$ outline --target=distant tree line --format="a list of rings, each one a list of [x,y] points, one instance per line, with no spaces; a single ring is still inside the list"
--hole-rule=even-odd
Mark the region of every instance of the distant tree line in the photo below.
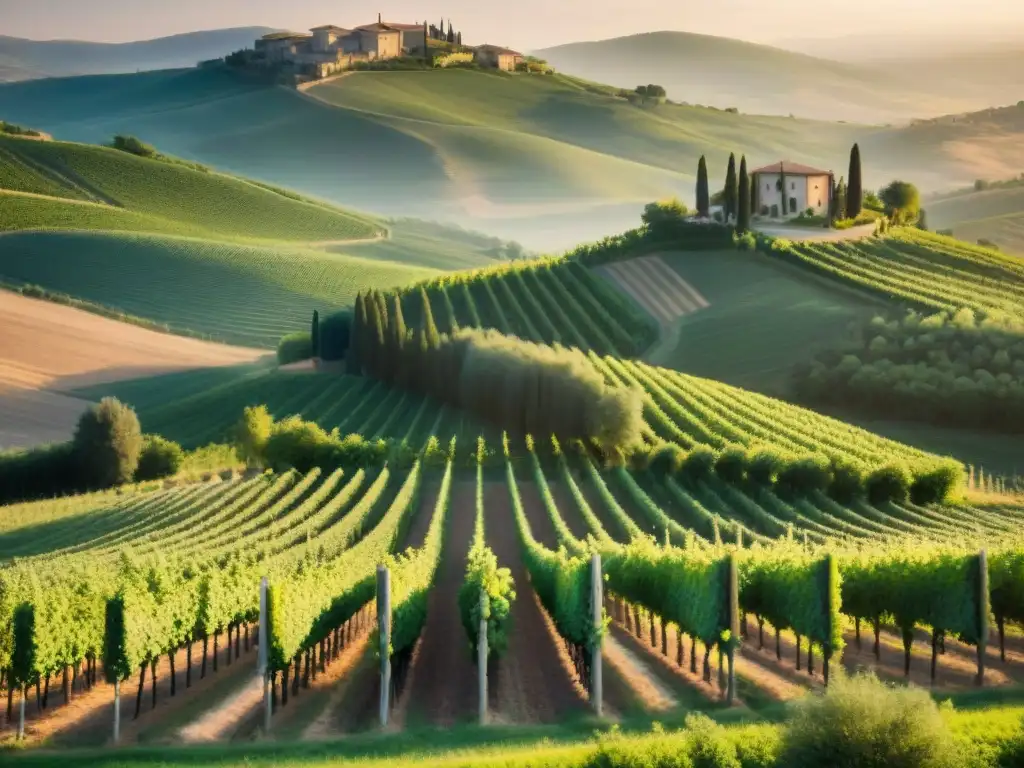
[[[462,45],[462,32],[455,30],[450,19],[447,20],[447,31],[445,27],[445,21],[443,18],[439,25],[425,25],[428,39],[435,41],[458,45]]]
[[[0,503],[4,503],[105,489],[130,482],[156,479],[176,474],[186,457],[179,445],[158,436],[144,435],[134,410],[113,398],[105,398],[98,404],[89,407],[80,418],[72,441],[29,450],[0,452]]]
[[[643,421],[641,394],[634,390],[610,386],[580,350],[531,343],[490,330],[456,329],[449,335],[439,334],[425,289],[420,289],[422,312],[419,326],[412,333],[405,325],[400,297],[394,294],[388,301],[379,291],[357,296],[349,354],[350,371],[372,376],[388,384],[427,396],[462,409],[479,419],[519,434],[555,435],[560,439],[585,439],[595,442],[604,452],[627,451],[639,443]]]

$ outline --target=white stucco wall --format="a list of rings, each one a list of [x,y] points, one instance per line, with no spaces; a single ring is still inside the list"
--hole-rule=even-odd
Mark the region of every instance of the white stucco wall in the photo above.
[[[815,214],[824,215],[828,210],[828,199],[829,179],[828,175],[812,176],[802,176],[785,174],[785,191],[780,191],[778,187],[782,174],[766,173],[756,175],[758,185],[757,214],[766,206],[770,213],[775,205],[780,215],[793,216],[812,208]],[[783,197],[789,202],[788,207],[784,206]]]

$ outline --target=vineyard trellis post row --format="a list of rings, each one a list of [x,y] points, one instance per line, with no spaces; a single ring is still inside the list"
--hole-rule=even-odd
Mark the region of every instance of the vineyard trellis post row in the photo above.
[[[600,553],[594,553],[591,562],[591,603],[593,611],[593,630],[595,637],[592,649],[592,662],[591,667],[592,673],[590,694],[595,713],[600,717],[603,713],[603,687],[602,664],[603,628],[603,579]]]
[[[24,741],[25,737],[26,700],[28,687],[23,683],[21,686],[21,697],[19,707],[19,717],[17,735],[17,741]]]
[[[257,673],[263,680],[264,720],[263,730],[265,734],[269,735],[271,726],[272,702],[271,680],[268,660],[269,646],[269,614],[268,591],[268,579],[265,575],[260,582],[260,606],[258,640],[258,652]]]
[[[733,552],[728,559],[728,580],[727,584],[730,639],[728,645],[727,661],[728,665],[727,704],[731,706],[734,702],[736,686],[735,669],[735,656],[736,646],[740,643],[739,629],[739,583],[737,557]]]
[[[479,706],[479,725],[485,725],[487,721],[488,709],[488,691],[487,664],[489,652],[487,635],[488,623],[488,615],[490,602],[486,589],[480,589],[480,616],[477,645],[478,686]]]
[[[390,654],[390,639],[391,621],[390,598],[390,575],[387,566],[379,565],[377,571],[377,608],[380,650],[380,708],[379,713],[380,723],[383,728],[388,722],[391,669]]]
[[[114,685],[114,701],[113,724],[113,744],[118,745],[120,738],[120,679],[115,678]]]
[[[987,551],[983,549],[979,552],[977,566],[978,571],[977,580],[978,628],[977,651],[977,675],[976,684],[981,687],[984,683],[985,656],[989,630],[989,612],[990,608],[989,593],[989,583],[987,559]]]

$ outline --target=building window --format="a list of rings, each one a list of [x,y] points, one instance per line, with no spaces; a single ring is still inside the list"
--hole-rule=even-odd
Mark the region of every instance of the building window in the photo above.
[[[791,182],[791,190],[795,190],[795,182]]]
[[[818,208],[820,208],[822,207],[822,203],[820,199],[819,199],[817,204]]]
[[[790,204],[791,212],[796,212],[797,210],[797,201],[795,197],[791,197],[790,200]]]

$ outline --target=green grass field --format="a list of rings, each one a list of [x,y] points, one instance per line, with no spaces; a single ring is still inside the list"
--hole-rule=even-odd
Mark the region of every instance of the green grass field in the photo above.
[[[1017,254],[1024,254],[1024,183],[1013,187],[989,189],[984,191],[960,193],[926,201],[924,204],[932,227],[936,229],[952,229],[956,238],[973,242],[983,238],[997,244],[1002,250]]]
[[[708,300],[710,306],[678,319],[646,357],[654,363],[766,393],[785,395],[793,365],[807,360],[816,348],[831,347],[847,333],[848,325],[877,311],[879,303],[770,262],[763,254],[740,251],[664,253],[660,258]]]
[[[376,237],[384,228],[374,219],[323,205],[296,200],[236,178],[201,171],[161,160],[142,158],[110,148],[69,143],[1,139],[3,152],[0,162],[13,156],[22,168],[30,168],[68,191],[59,195],[83,198],[146,217],[151,232],[194,235],[226,240],[260,241],[265,240],[311,243]],[[58,215],[49,208],[34,206],[22,212],[16,207],[5,210],[4,229],[48,228],[47,215]],[[118,228],[113,219],[107,224],[96,220],[90,206],[75,206],[62,211],[58,228]],[[13,186],[13,191],[36,191]],[[81,224],[72,217],[82,214]]]
[[[291,246],[268,247],[162,235],[98,232],[51,232],[47,233],[11,233],[0,237],[0,275],[7,281],[36,284],[139,316],[236,344],[273,349],[283,334],[308,327],[314,308],[324,313],[350,306],[358,290],[396,286],[437,274],[434,269]],[[0,194],[0,212],[6,199]]]

